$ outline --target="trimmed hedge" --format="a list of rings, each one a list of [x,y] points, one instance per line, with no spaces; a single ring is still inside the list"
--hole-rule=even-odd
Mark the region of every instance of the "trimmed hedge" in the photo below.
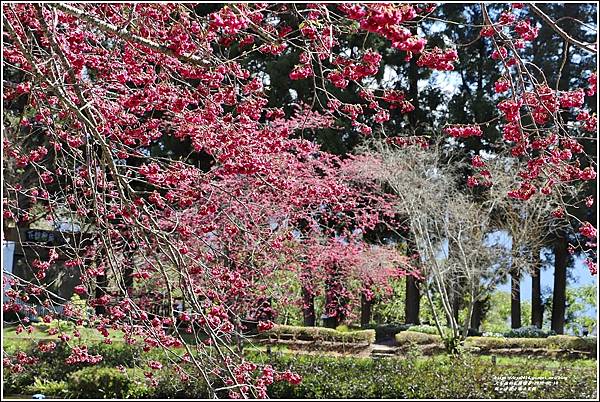
[[[494,365],[491,360],[473,356],[458,358],[440,356],[423,359],[378,359],[347,357],[332,357],[308,355],[270,355],[247,353],[247,358],[257,363],[270,364],[278,371],[289,370],[302,375],[302,382],[296,386],[285,382],[277,382],[269,386],[268,393],[271,398],[282,399],[338,399],[358,398],[362,399],[389,398],[432,399],[449,398],[453,399],[494,398],[567,398],[590,399],[595,395],[596,374],[594,368],[561,366],[552,368],[541,367],[537,359],[520,359],[517,365]],[[184,384],[168,368],[157,373],[159,382],[158,387],[149,387],[141,380],[143,369],[128,369],[126,374],[112,368],[92,366],[82,369],[70,375],[67,382],[46,383],[44,388],[33,388],[46,391],[48,396],[60,396],[49,392],[53,389],[64,395],[63,389],[68,390],[68,398],[178,398],[183,399],[208,398],[208,393],[203,381],[192,381]],[[506,394],[494,390],[495,379],[508,376],[525,376],[549,378],[559,376],[564,378],[559,383],[550,387],[520,392],[516,391]]]
[[[274,398],[439,398],[501,398],[509,396],[515,398],[569,398],[592,399],[595,394],[597,377],[595,367],[571,362],[557,363],[562,360],[517,359],[518,364],[493,364],[490,358],[466,354],[461,357],[436,356],[427,358],[410,357],[406,359],[383,358],[332,357],[296,354],[269,354],[246,351],[246,358],[257,363],[271,364],[278,371],[291,370],[303,377],[299,386],[279,381],[269,387],[269,397]],[[208,398],[208,393],[204,381],[196,380],[182,383],[178,375],[166,367],[156,372],[157,387],[149,387],[143,377],[143,368],[128,368],[123,372],[111,367],[102,367],[109,361],[102,361],[96,366],[78,368],[66,375],[65,363],[47,356],[42,365],[54,365],[57,371],[63,373],[61,378],[51,371],[36,372],[37,382],[30,378],[30,382],[10,391],[4,390],[9,394],[38,391],[49,396],[79,398],[178,398],[183,399]],[[559,383],[549,388],[523,393],[500,394],[494,390],[494,379],[506,376],[565,377]],[[116,349],[111,353],[110,364],[133,365],[132,355],[127,348],[113,345],[102,346]],[[578,340],[573,337],[557,337],[550,341],[570,345]],[[406,331],[404,335],[410,337],[436,337],[432,335]],[[5,370],[5,382],[19,375]]]
[[[447,398],[451,399],[516,398],[594,398],[596,387],[596,374],[594,368],[580,369],[570,369],[556,368],[552,370],[541,369],[535,359],[530,361],[522,359],[522,364],[510,366],[495,365],[487,358],[468,356],[461,358],[452,358],[443,356],[415,359],[395,359],[391,358],[377,359],[345,357],[331,357],[303,355],[279,356],[268,361],[277,369],[290,369],[303,377],[302,382],[296,386],[283,382],[277,382],[269,387],[270,398],[291,399],[378,399],[382,398],[399,399],[434,399]],[[508,395],[494,391],[495,379],[508,376],[521,376],[546,377],[561,376],[566,378],[554,386],[527,392],[513,392]]]
[[[589,353],[595,356],[597,348],[597,337],[580,337],[564,335],[555,335],[544,338],[514,338],[492,337],[468,337],[465,341],[464,346],[468,348],[477,348],[483,351],[488,351],[494,349],[528,349],[567,350],[583,352]],[[432,335],[408,330],[399,333],[395,335],[396,342],[401,346],[406,345],[430,345],[443,346],[443,340],[437,335]]]
[[[435,335],[419,332],[408,331],[404,331],[395,335],[396,342],[401,346],[406,345],[414,344],[421,345],[430,344],[434,344],[438,346],[443,346],[443,341],[439,335]]]
[[[597,336],[581,337],[562,335],[555,335],[553,336],[549,336],[546,340],[549,346],[554,346],[555,348],[562,349],[575,350],[580,351],[589,352],[595,355],[597,350]]]
[[[551,335],[556,335],[554,331],[545,331],[541,329],[534,326],[526,326],[515,329],[512,329],[504,334],[505,337],[512,338],[546,338]]]
[[[29,385],[25,387],[25,392],[33,395],[37,394],[41,394],[47,396],[58,398],[65,398],[69,397],[68,385],[66,381],[52,381],[36,379],[33,385]]]
[[[308,327],[281,325],[275,325],[272,329],[261,334],[260,336],[285,340],[323,341],[347,343],[364,343],[371,344],[375,342],[375,330],[343,331],[344,332],[329,328],[315,327]]]
[[[406,331],[423,333],[433,335],[439,335],[439,333],[437,327],[432,325],[427,325],[424,324],[420,325],[411,325]],[[444,335],[445,334],[450,331],[450,329],[446,327],[441,327],[444,332]]]
[[[558,349],[569,350],[574,350],[596,354],[597,342],[597,337],[590,337],[582,338],[573,336],[561,335],[556,335],[545,338],[507,338],[485,337],[470,337],[466,339],[465,346],[476,347],[486,351],[493,349],[543,349],[554,350]]]
[[[476,347],[486,351],[493,349],[506,349],[529,348],[547,348],[548,343],[545,338],[511,338],[489,337],[468,337],[465,342],[465,346],[470,347]]]
[[[141,375],[140,370],[130,369],[124,372],[114,368],[106,367],[98,367],[93,366],[86,367],[73,373],[69,376],[67,389],[70,396],[76,398],[135,398],[146,397],[150,395],[151,391],[145,383]]]

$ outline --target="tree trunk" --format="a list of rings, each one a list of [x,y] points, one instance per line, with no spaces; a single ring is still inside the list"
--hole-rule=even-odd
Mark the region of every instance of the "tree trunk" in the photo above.
[[[362,328],[366,328],[369,324],[371,320],[372,308],[372,301],[368,299],[364,293],[362,293],[361,296],[361,326]]]
[[[484,94],[483,89],[483,74],[484,76],[483,68],[485,57],[486,59],[485,52],[485,44],[483,40],[480,40],[478,45],[479,55],[479,61],[477,69],[477,100],[479,101],[483,98]]]
[[[105,295],[106,295],[106,290],[108,286],[108,278],[105,270],[103,274],[96,277],[95,299],[98,299]],[[95,307],[95,315],[106,315],[106,307],[103,305],[98,305],[98,303]],[[100,249],[96,257],[96,267],[98,267],[102,262],[104,254]]]
[[[511,271],[511,328],[515,329],[522,327],[521,318],[521,311],[520,288],[520,273],[518,272],[518,268],[513,268]]]
[[[132,295],[134,280],[133,276],[135,264],[134,259],[134,255],[135,251],[133,247],[131,247],[130,238],[127,238],[124,250],[125,260],[125,265],[123,271],[123,281],[127,297]]]
[[[568,242],[567,238],[563,236],[559,236],[555,241],[554,252],[555,256],[554,271],[554,283],[551,324],[551,329],[558,334],[563,334],[564,332],[566,305],[566,294],[567,268],[569,259],[568,248]]]
[[[539,261],[537,261],[533,269],[532,276],[532,288],[531,325],[538,328],[542,328],[543,322],[543,307],[541,297],[541,271]],[[535,257],[539,260],[539,254]]]
[[[332,294],[331,287],[333,287],[330,282],[327,287],[325,298],[325,313],[322,318],[324,327],[329,328],[335,329],[340,323],[340,318],[338,314],[339,310],[337,303],[339,303],[333,299],[334,295]],[[329,310],[327,306],[331,306],[333,305],[335,309],[332,313],[330,307]]]
[[[473,311],[470,322],[470,328],[475,329],[473,330],[479,331],[481,324],[483,308],[483,302],[477,299],[474,303],[473,307]]]
[[[417,283],[415,278],[411,276],[406,276],[406,289],[405,312],[405,318],[406,324],[420,324],[419,316],[420,310],[420,293],[418,288]]]
[[[458,290],[458,285],[457,288],[453,289],[452,292],[452,311],[453,317],[456,323],[459,324],[459,316],[461,301],[461,296]],[[457,284],[459,280],[457,277],[456,282]]]
[[[315,326],[315,312],[314,295],[305,287],[302,288],[303,300],[303,316],[304,326],[308,326],[313,327]]]

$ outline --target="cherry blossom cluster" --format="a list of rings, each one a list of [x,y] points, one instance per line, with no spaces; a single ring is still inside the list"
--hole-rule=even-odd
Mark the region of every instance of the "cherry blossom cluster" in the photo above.
[[[455,69],[452,63],[458,60],[458,52],[454,49],[447,49],[443,50],[437,47],[436,47],[431,50],[423,51],[417,62],[417,66],[426,67],[434,70],[449,71]]]
[[[427,138],[420,136],[413,136],[409,137],[391,137],[385,140],[386,142],[395,144],[400,147],[416,146],[420,146],[421,148],[426,149],[429,147],[429,141]]]
[[[510,197],[526,201],[538,192],[543,195],[550,195],[555,187],[578,180],[589,180],[597,175],[593,166],[580,167],[580,159],[583,153],[583,148],[578,140],[567,137],[565,120],[574,115],[579,128],[584,132],[596,132],[597,118],[586,109],[586,97],[595,94],[596,80],[595,72],[590,72],[588,88],[571,88],[564,90],[557,90],[535,82],[529,82],[528,75],[521,75],[529,68],[517,54],[527,49],[526,43],[535,41],[538,36],[540,25],[525,17],[522,11],[526,5],[514,6],[501,13],[495,22],[489,16],[481,33],[482,40],[489,40],[493,46],[492,59],[497,60],[502,70],[502,76],[494,85],[494,90],[498,97],[497,107],[503,119],[501,128],[504,140],[510,144],[511,156],[522,158],[527,167],[518,173],[524,181],[520,183],[519,187],[509,192]],[[566,210],[559,206],[552,215],[558,218],[566,218]],[[588,226],[584,226],[584,231],[588,232]],[[510,96],[505,98],[510,88]],[[526,123],[531,119],[534,124]]]
[[[479,125],[452,125],[444,128],[444,133],[452,137],[457,138],[480,137],[483,133]]]
[[[90,355],[88,352],[87,347],[88,346],[84,345],[80,347],[76,346],[72,348],[71,355],[64,361],[69,364],[87,363],[91,364],[95,364],[102,361],[103,357],[100,355]]]
[[[410,59],[412,55],[421,53],[425,47],[426,43],[425,39],[412,34],[408,28],[402,25],[402,23],[413,20],[417,17],[417,9],[411,4],[374,4],[365,5],[353,4],[342,4],[338,6],[338,9],[345,13],[349,18],[359,22],[361,29],[378,34],[389,40],[394,48],[407,52],[407,58]],[[422,11],[427,12],[432,11],[434,6],[430,6]]]
[[[3,366],[9,370],[14,373],[19,373],[25,371],[25,366],[32,365],[36,364],[39,359],[33,356],[28,355],[22,351],[17,351],[14,356],[5,356],[3,359]]]
[[[327,76],[328,80],[335,86],[341,89],[346,88],[350,81],[359,81],[367,77],[373,76],[379,71],[379,67],[381,60],[381,55],[372,51],[368,51],[363,55],[362,59],[358,64],[349,59],[342,56],[339,56],[332,61],[333,66],[337,66],[341,69],[330,72]]]

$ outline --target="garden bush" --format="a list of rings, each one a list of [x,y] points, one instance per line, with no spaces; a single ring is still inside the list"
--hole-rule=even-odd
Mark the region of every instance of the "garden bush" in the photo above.
[[[439,332],[436,326],[430,325],[411,325],[406,331],[423,333],[433,335],[439,335]],[[443,330],[445,334],[449,329],[443,326],[442,330]]]
[[[269,394],[272,398],[308,398],[312,399],[333,398],[358,398],[362,399],[389,398],[401,399],[406,398],[496,398],[504,396],[494,390],[494,378],[511,375],[552,376],[560,375],[566,378],[553,388],[521,393],[512,393],[510,397],[579,398],[589,398],[595,394],[596,372],[590,369],[565,372],[541,371],[535,361],[514,366],[493,365],[490,360],[469,356],[461,358],[452,358],[445,356],[432,357],[424,359],[400,359],[388,358],[378,359],[343,357],[331,357],[304,355],[271,357],[270,362],[278,369],[290,369],[300,374],[304,378],[300,384],[292,385],[281,382],[270,385]],[[266,360],[256,356],[253,360]]]
[[[31,366],[25,366],[26,368],[24,375],[31,375],[36,378],[43,378],[52,381],[59,381],[63,380],[71,373],[83,367],[83,364],[72,364],[70,365],[64,362],[71,355],[71,348],[63,342],[57,341],[55,349],[47,352],[40,351],[36,344],[30,343],[24,350],[27,354],[39,359],[39,363]]]
[[[476,347],[486,351],[493,349],[509,349],[526,348],[530,349],[547,348],[548,344],[545,338],[515,338],[493,337],[468,337],[465,342],[465,346]]]
[[[500,349],[514,349],[518,348],[527,349],[546,349],[550,350],[554,349],[571,350],[594,353],[596,353],[597,345],[597,337],[579,337],[563,335],[555,335],[544,338],[513,338],[491,337],[470,337],[465,340],[465,345],[479,348],[483,350]]]
[[[88,348],[89,353],[93,355],[99,354],[103,356],[102,365],[116,367],[114,366],[122,365],[126,367],[131,367],[135,361],[139,361],[142,351],[140,347],[127,344],[120,342],[114,342],[111,344],[100,343],[92,343]],[[145,353],[146,357],[149,353]]]
[[[535,326],[526,326],[516,329],[512,329],[504,334],[505,337],[512,338],[546,338],[551,335],[555,335],[555,331],[545,331]]]
[[[25,389],[35,383],[36,378],[30,370],[26,370],[20,373],[15,373],[7,369],[3,369],[3,389],[4,395],[22,394]]]
[[[414,344],[421,345],[430,344],[434,344],[439,346],[443,346],[443,341],[439,335],[435,335],[419,332],[408,331],[404,331],[395,335],[396,342],[400,345]]]
[[[292,339],[297,340],[320,341],[339,342],[348,343],[366,343],[370,344],[375,342],[375,331],[370,329],[369,330],[347,331],[339,331],[330,328],[314,327],[308,327],[281,325],[276,325],[270,330],[265,332],[260,336],[274,337],[280,339]]]
[[[597,337],[593,336],[585,337],[580,337],[564,335],[557,335],[553,336],[549,336],[547,339],[548,347],[554,347],[559,349],[574,350],[588,352],[593,353],[591,354],[596,355],[597,347]]]
[[[493,365],[490,359],[467,354],[457,358],[445,356],[371,359],[373,358],[332,357],[296,354],[265,353],[246,351],[246,358],[251,361],[271,364],[279,371],[292,370],[304,378],[298,386],[279,381],[269,387],[269,395],[273,398],[491,398],[503,397],[493,390],[493,376],[521,375],[566,377],[552,388],[521,395],[510,394],[511,397],[578,398],[592,398],[595,391],[596,369],[555,363],[551,370],[540,366],[541,359],[521,359],[517,365]],[[209,394],[206,385],[200,380],[183,382],[170,368],[156,371],[157,387],[148,387],[141,368],[127,368],[124,373],[105,364],[132,366],[132,353],[138,353],[124,345],[115,344],[99,346],[108,357],[95,366],[81,367],[68,366],[60,359],[66,354],[66,347],[54,354],[40,355],[40,366],[48,368],[43,370],[32,367],[23,375],[4,370],[4,388],[6,394],[41,393],[49,396],[77,398],[208,398]],[[595,344],[595,338],[557,337],[534,339],[491,339],[496,345],[507,346],[529,341],[541,342],[570,347]],[[406,342],[441,342],[438,336],[416,332],[404,331],[396,335]],[[490,341],[490,338],[469,338],[471,342]],[[49,370],[53,365],[57,372]]]
[[[152,392],[143,380],[143,375],[140,377],[140,371],[135,369],[129,369],[123,372],[115,368],[91,366],[92,367],[86,367],[71,374],[68,379],[68,390],[69,396],[76,398],[137,398],[148,397]]]
[[[46,396],[46,397],[65,398],[69,396],[68,383],[65,381],[55,381],[41,380],[38,378],[36,378],[33,384],[25,387],[25,392],[29,394],[41,394]]]
[[[45,394],[42,390],[45,384],[50,388],[64,380],[71,374],[85,367],[86,363],[67,364],[65,360],[71,355],[71,348],[63,342],[58,341],[54,350],[43,352],[38,349],[38,344],[26,339],[4,339],[3,349],[6,353],[13,354],[17,351],[22,351],[39,360],[37,364],[24,366],[24,370],[19,373],[10,373],[8,369],[4,371],[4,385],[6,393],[22,393],[24,389],[36,386],[40,389],[39,393]],[[113,367],[120,365],[131,367],[141,354],[141,348],[119,342],[108,344],[98,342],[89,344],[88,351],[91,355],[101,354],[103,358],[99,365]],[[49,342],[47,339],[40,342]]]
[[[151,389],[152,393],[150,397],[162,399],[169,399],[173,398],[180,399],[205,399],[210,397],[205,381],[202,379],[192,380],[184,382],[180,380],[180,378],[173,370],[165,369],[160,371],[154,376],[158,381],[158,385],[154,388]],[[228,398],[227,391],[218,397]]]

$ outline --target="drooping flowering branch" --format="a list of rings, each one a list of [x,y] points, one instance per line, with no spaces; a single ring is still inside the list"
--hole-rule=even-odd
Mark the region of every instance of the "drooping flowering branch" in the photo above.
[[[415,57],[419,67],[449,71],[458,55],[454,49],[430,48],[415,27],[436,8],[428,4],[253,4],[231,4],[209,13],[199,4],[23,4],[5,5],[3,63],[8,79],[3,91],[7,125],[4,141],[5,195],[2,215],[19,229],[38,222],[71,228],[71,240],[50,248],[35,249],[39,255],[29,259],[30,277],[12,276],[5,311],[33,311],[22,303],[38,302],[48,309],[47,320],[60,315],[95,328],[108,344],[112,331],[147,351],[159,348],[182,381],[205,381],[216,396],[265,397],[267,386],[278,379],[296,383],[300,378],[245,361],[238,351],[250,320],[258,321],[258,330],[267,330],[277,313],[268,304],[267,284],[279,271],[290,269],[313,295],[324,290],[330,315],[345,316],[355,299],[348,284],[355,281],[366,295],[389,277],[407,274],[405,261],[390,248],[366,246],[363,235],[381,222],[394,222],[395,200],[372,177],[364,176],[364,166],[377,167],[377,158],[360,161],[335,157],[304,138],[304,132],[336,128],[336,119],[351,121],[354,131],[371,136],[390,118],[390,109],[409,114],[416,107],[401,89],[379,88],[373,79],[382,70],[382,55],[372,48],[346,48],[344,37],[376,35],[407,60]],[[582,90],[552,91],[517,53],[523,42],[536,36],[536,27],[506,12],[495,25],[487,15],[485,33],[495,44],[494,59],[502,63],[507,75],[495,88],[505,98],[499,104],[507,141],[514,142],[513,155],[526,157],[535,149],[544,155],[535,157],[514,197],[529,198],[543,178],[559,177],[564,183],[595,178],[595,168],[568,162],[581,150],[564,129],[563,111],[574,109],[584,129],[594,130],[596,118],[581,108],[586,98]],[[291,115],[282,107],[269,107],[270,78],[254,59],[273,59],[281,55],[297,57],[298,62],[283,75],[308,87],[306,99],[297,99],[298,109]],[[74,289],[95,311],[89,316],[52,290],[46,279],[59,260],[82,282]],[[445,132],[457,138],[482,135],[478,125],[449,126]],[[78,345],[69,362],[96,364],[100,359]],[[166,363],[148,359],[143,362],[150,383]],[[473,186],[489,182],[483,160],[472,163],[487,180],[470,181]],[[57,340],[71,344],[80,334],[57,331]],[[349,101],[343,94],[351,86],[359,89],[359,101]],[[19,354],[10,367],[15,370],[33,361]],[[595,236],[594,229],[582,224],[582,235]],[[21,330],[33,330],[23,318]]]
[[[580,182],[595,180],[597,167],[594,157],[586,154],[581,141],[593,140],[593,135],[597,130],[597,116],[590,113],[586,104],[591,105],[594,101],[592,97],[596,92],[596,72],[591,70],[588,81],[590,86],[583,88],[559,88],[564,65],[571,44],[589,53],[597,54],[597,49],[570,36],[560,28],[536,5],[514,3],[494,17],[490,15],[487,5],[482,4],[483,26],[478,40],[489,40],[493,49],[490,57],[497,62],[502,76],[494,85],[501,122],[500,129],[511,156],[519,158],[522,162],[515,187],[506,193],[509,197],[526,202],[536,195],[548,196],[554,192],[568,193],[569,188]],[[541,26],[528,18],[524,10],[528,7],[564,39],[562,64],[557,65],[558,75],[556,87],[552,88],[551,84],[540,68],[530,61],[528,54],[529,44],[537,38]],[[492,186],[494,181],[487,166],[480,158],[473,162],[475,173],[466,180],[469,187]],[[456,125],[445,128],[445,134],[455,138],[464,138],[483,135],[481,129],[475,125],[462,126]],[[563,211],[552,214],[561,219],[569,218],[574,221],[576,226],[586,226],[589,222],[582,222],[574,215],[567,216],[566,197],[558,197],[562,204],[555,207]],[[583,249],[589,253],[588,261],[593,266],[595,244],[595,237],[585,230]]]
[[[5,310],[22,311],[20,301],[38,301],[49,309],[48,318],[59,315],[95,327],[108,344],[111,332],[121,331],[124,342],[141,345],[145,351],[161,347],[175,368],[185,365],[188,371],[177,371],[183,381],[205,381],[217,395],[262,397],[274,378],[298,380],[284,373],[269,379],[254,375],[259,368],[236,355],[231,347],[243,337],[245,314],[264,301],[265,282],[280,268],[281,251],[287,260],[295,259],[294,232],[302,224],[310,227],[309,235],[325,238],[371,228],[381,216],[381,202],[355,191],[357,187],[338,173],[342,162],[307,141],[296,138],[296,132],[334,126],[331,117],[306,111],[292,118],[278,108],[268,108],[265,82],[237,62],[258,52],[275,55],[288,50],[299,51],[301,65],[290,71],[290,79],[313,78],[314,94],[324,94],[332,114],[348,117],[366,134],[369,121],[356,121],[364,112],[361,105],[340,103],[323,84],[328,78],[340,89],[343,79],[359,84],[379,71],[381,56],[367,49],[356,59],[332,55],[338,36],[355,30],[348,25],[356,19],[363,28],[393,38],[396,48],[418,55],[424,48],[425,40],[403,32],[402,24],[418,15],[414,6],[359,6],[351,17],[317,4],[302,10],[275,5],[231,5],[205,16],[193,6],[173,4],[36,5],[18,4],[7,6],[3,18],[7,42],[3,61],[21,83],[14,87],[5,87],[4,98],[12,112],[13,123],[3,144],[14,179],[7,181],[3,215],[23,228],[39,217],[58,226],[65,222],[86,230],[86,241],[61,244],[48,255],[46,249],[31,263],[33,278],[14,277]],[[74,289],[95,311],[90,317],[50,291],[44,275],[57,261],[59,255],[82,282]],[[102,357],[90,356],[85,348],[75,348],[68,362],[96,364]],[[411,108],[401,93],[386,92],[381,99],[408,112]],[[387,116],[370,89],[364,95],[379,122]],[[273,316],[264,305],[259,313],[252,313],[264,330]],[[296,28],[277,21],[281,13],[288,13],[302,21]],[[163,365],[149,359],[145,376],[155,384],[153,373]],[[328,295],[342,296],[338,283],[328,282]],[[79,334],[56,333],[63,342],[71,343]],[[342,273],[338,266],[327,272],[329,279]],[[190,145],[182,151],[171,140]],[[238,48],[237,57],[229,51]]]

